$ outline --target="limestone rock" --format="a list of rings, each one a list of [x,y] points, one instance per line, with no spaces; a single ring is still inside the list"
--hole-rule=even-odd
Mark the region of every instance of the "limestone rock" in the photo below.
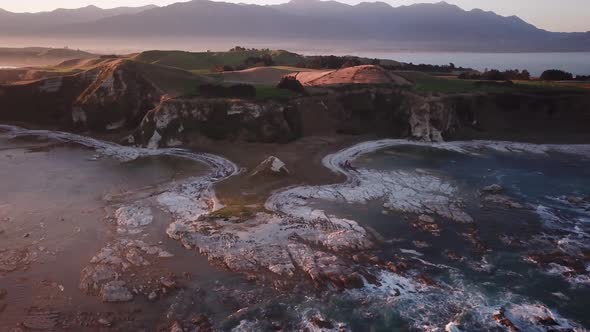
[[[484,194],[498,194],[505,190],[504,189],[501,185],[497,184],[493,184],[482,188],[481,192]]]
[[[487,195],[483,197],[484,202],[500,205],[510,208],[517,209],[523,209],[524,207],[522,204],[515,201],[510,197],[505,195],[491,194],[493,195]]]
[[[175,146],[189,139],[190,135],[196,134],[213,139],[241,140],[272,143],[277,142],[287,142],[299,137],[300,133],[295,125],[297,117],[294,110],[290,105],[273,101],[255,101],[235,99],[196,98],[184,99],[164,99],[159,105],[147,113],[134,135],[133,141],[139,145],[153,147]]]
[[[170,329],[170,332],[184,332],[184,330],[182,326],[179,322],[174,322]]]
[[[290,278],[295,276],[298,271],[307,275],[316,286],[321,287],[331,285],[337,288],[357,288],[363,286],[363,278],[357,272],[356,267],[348,262],[345,253],[371,248],[374,244],[364,229],[352,222],[321,219],[310,221],[305,219],[264,213],[260,213],[238,224],[219,218],[208,218],[204,220],[191,221],[184,227],[171,226],[167,231],[170,236],[181,241],[186,247],[196,248],[211,261],[220,263],[234,271],[245,273],[256,273],[266,270],[278,276]]]
[[[285,163],[276,157],[270,156],[257,166],[251,175],[254,176],[260,174],[288,175],[291,172],[287,168]]]
[[[512,198],[502,193],[506,190],[499,184],[492,184],[481,189],[480,194],[481,192],[482,200],[486,203],[503,206],[509,208],[518,209],[522,209],[526,207],[518,202],[517,202]]]
[[[127,302],[132,300],[133,296],[129,290],[125,287],[126,285],[125,281],[115,280],[117,281],[112,281],[104,285],[101,291],[101,299],[105,302]]]

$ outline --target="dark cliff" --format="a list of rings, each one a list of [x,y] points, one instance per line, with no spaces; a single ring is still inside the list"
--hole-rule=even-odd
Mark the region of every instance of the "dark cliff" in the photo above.
[[[476,139],[491,139],[548,142],[590,142],[590,131],[586,128],[590,120],[590,93],[529,94],[519,93],[484,93],[432,96],[422,96],[406,88],[393,88],[365,85],[333,89],[322,95],[303,96],[282,101],[196,97],[186,98],[168,96],[145,75],[133,62],[115,60],[93,69],[69,76],[51,78],[16,84],[0,86],[0,121],[21,123],[70,131],[112,132],[128,143],[152,147],[186,145],[199,136],[215,140],[231,140],[272,143],[286,143],[304,136],[373,134],[382,137],[407,138],[429,141]]]

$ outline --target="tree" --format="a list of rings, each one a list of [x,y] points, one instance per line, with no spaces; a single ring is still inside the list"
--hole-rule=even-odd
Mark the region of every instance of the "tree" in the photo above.
[[[523,70],[520,74],[518,78],[518,79],[523,80],[530,80],[531,76],[530,72],[527,70]]]
[[[236,46],[229,50],[231,51],[228,52],[242,52],[248,50],[245,48],[240,46]]]
[[[284,76],[279,83],[278,82],[277,88],[282,89],[293,91],[297,93],[304,94],[305,90],[302,84],[293,76]]]
[[[495,81],[518,80],[530,80],[530,73],[526,70],[521,71],[517,69],[513,70],[500,71],[495,69],[487,70],[482,74],[478,72],[474,71],[465,71],[458,75],[458,79],[471,79],[486,80]]]
[[[244,64],[247,67],[257,67],[270,66],[274,65],[274,62],[271,55],[269,54],[265,54],[259,57],[249,57],[245,59]]]
[[[357,58],[351,58],[347,60],[346,60],[342,66],[340,67],[342,68],[346,68],[351,67],[358,66],[362,64],[360,60]]]
[[[540,78],[540,79],[548,81],[562,81],[573,80],[573,76],[571,73],[556,69],[551,69],[543,72]]]
[[[499,70],[493,69],[491,70],[486,72],[482,75],[482,79],[486,80],[490,80],[497,81],[505,80],[505,75],[502,74]]]

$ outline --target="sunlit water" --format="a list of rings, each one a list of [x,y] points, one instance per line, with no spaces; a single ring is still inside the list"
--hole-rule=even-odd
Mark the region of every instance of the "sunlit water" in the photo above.
[[[366,52],[349,53],[372,58],[390,59],[407,63],[420,64],[447,65],[451,63],[461,67],[472,68],[481,71],[487,69],[510,70],[515,69],[522,70],[527,69],[533,76],[539,76],[544,70],[551,69],[558,69],[570,72],[576,75],[590,75],[590,52],[522,53],[486,53],[464,52]]]
[[[119,323],[117,327],[123,330],[151,329],[171,310],[180,315],[194,310],[213,311],[222,318],[239,309],[230,299],[220,302],[217,294],[201,291],[215,289],[219,280],[238,286],[244,283],[244,278],[210,266],[204,257],[187,250],[165,235],[165,230],[170,221],[169,216],[162,213],[155,214],[155,220],[140,236],[146,243],[159,244],[174,255],[174,260],[163,261],[155,268],[192,276],[185,284],[186,291],[152,304],[140,298],[131,303],[117,304],[102,303],[100,298],[84,294],[78,287],[82,270],[103,246],[118,238],[115,225],[105,218],[111,206],[110,197],[123,197],[155,188],[159,185],[205,174],[209,170],[204,164],[172,156],[153,156],[125,162],[110,158],[78,145],[33,137],[13,140],[8,134],[0,133],[0,253],[10,250],[24,250],[31,259],[30,264],[20,266],[16,271],[0,271],[0,288],[7,291],[6,297],[0,299],[0,331],[10,331],[23,322],[37,322],[40,318],[35,315],[37,310],[55,312],[60,321],[75,324],[78,318],[91,317],[111,312],[131,319],[130,325]],[[195,305],[194,297],[199,297],[203,302]],[[46,324],[41,318],[40,325]]]
[[[492,315],[481,317],[480,307],[489,306],[489,310],[513,303],[538,303],[589,328],[590,285],[585,279],[578,282],[566,279],[558,272],[547,271],[527,261],[527,254],[543,252],[568,252],[568,247],[556,248],[542,238],[575,239],[585,254],[586,266],[588,270],[588,247],[590,243],[590,209],[575,207],[566,200],[565,196],[588,197],[590,193],[590,159],[562,154],[536,155],[525,153],[501,153],[488,151],[476,156],[424,147],[399,146],[366,155],[352,163],[358,169],[419,171],[434,174],[459,188],[458,194],[465,202],[467,212],[474,218],[474,224],[467,225],[436,217],[441,232],[439,237],[412,227],[411,222],[415,217],[400,213],[385,213],[380,202],[363,205],[354,205],[316,201],[313,205],[337,216],[355,220],[362,225],[370,227],[384,237],[388,244],[383,245],[381,257],[394,260],[399,256],[428,262],[420,267],[428,276],[439,282],[457,287],[464,293],[465,302],[450,297],[422,298],[412,305],[423,305],[430,309],[460,307],[458,321],[465,331],[490,328],[494,325],[481,325],[481,321],[490,320]],[[384,318],[372,321],[362,318],[362,312],[356,311],[352,301],[330,307],[333,317],[348,322],[356,330],[387,331],[401,329],[418,317],[408,317],[406,311],[416,314],[420,312],[393,305],[379,308]],[[502,206],[482,206],[479,189],[492,184],[498,184],[505,188],[505,194],[526,205],[527,209],[509,209]],[[466,233],[477,234],[478,246],[474,245]]]
[[[183,290],[156,303],[140,298],[128,304],[103,304],[98,298],[83,294],[78,288],[80,271],[105,244],[117,236],[115,226],[103,219],[110,204],[105,198],[127,193],[142,192],[145,188],[205,174],[208,168],[201,163],[170,156],[153,156],[125,162],[111,159],[79,146],[32,138],[15,140],[0,134],[0,230],[0,249],[26,248],[36,253],[37,258],[26,270],[0,275],[0,287],[8,290],[4,309],[0,301],[0,326],[12,328],[25,319],[30,308],[42,307],[66,313],[89,312],[93,314],[112,311],[133,313],[134,325],[118,325],[118,329],[152,328],[167,317],[204,312],[223,330],[230,330],[243,322],[265,322],[243,330],[300,329],[302,313],[316,310],[331,322],[342,322],[351,331],[371,331],[444,330],[446,323],[454,322],[463,331],[502,330],[492,319],[494,310],[511,305],[523,305],[521,311],[529,314],[527,305],[542,305],[574,324],[589,327],[590,283],[531,263],[527,258],[530,254],[552,252],[570,253],[582,250],[587,268],[590,226],[588,206],[574,206],[565,196],[587,198],[590,193],[590,160],[584,157],[559,154],[502,153],[484,150],[478,155],[468,154],[420,146],[401,145],[364,155],[352,163],[352,168],[385,171],[399,170],[433,175],[458,188],[457,195],[465,202],[465,209],[474,219],[474,223],[462,223],[435,216],[441,234],[437,235],[413,227],[417,215],[386,211],[378,200],[364,204],[348,204],[313,200],[311,204],[336,216],[354,220],[382,238],[375,253],[383,260],[408,262],[413,272],[407,276],[409,282],[421,275],[443,286],[432,291],[390,299],[371,288],[343,292],[331,291],[314,292],[306,287],[286,293],[249,282],[242,276],[210,265],[203,256],[185,249],[164,234],[171,216],[155,212],[155,221],[140,234],[144,241],[161,244],[175,256],[158,267],[179,275],[189,272],[192,278],[183,282]],[[522,210],[482,204],[480,189],[491,184],[498,184],[505,188],[505,194],[526,207]],[[244,301],[252,304],[246,314],[240,314]]]

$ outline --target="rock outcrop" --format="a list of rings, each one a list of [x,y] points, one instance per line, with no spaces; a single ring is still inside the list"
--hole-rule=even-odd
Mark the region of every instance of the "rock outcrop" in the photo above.
[[[92,82],[77,98],[72,107],[72,120],[74,125],[97,130],[112,130],[124,127],[133,128],[139,124],[147,112],[155,107],[160,101],[162,93],[144,77],[133,62],[127,61],[117,61],[100,67],[95,70],[83,73],[84,79]]]
[[[272,101],[257,102],[238,99],[223,99],[193,98],[191,99],[170,99],[162,101],[157,107],[147,113],[139,128],[133,136],[132,142],[141,145],[153,148],[161,146],[173,146],[189,142],[191,135],[200,135],[215,139],[222,139],[264,142],[288,142],[301,136],[297,117],[295,112],[290,105]]]
[[[147,114],[129,141],[142,146],[151,147],[173,146],[188,143],[195,134],[214,139],[221,139],[284,143],[307,135],[356,134],[377,134],[381,136],[401,138],[411,137],[422,141],[441,141],[446,136],[452,135],[457,129],[458,123],[446,100],[425,98],[403,90],[381,89],[362,89],[319,96],[303,97],[281,102],[277,101],[257,101],[237,99],[179,98],[165,100]]]
[[[338,289],[363,287],[363,277],[370,278],[370,274],[362,267],[352,264],[345,254],[366,250],[373,247],[373,242],[364,229],[354,222],[343,220],[318,219],[310,220],[265,213],[260,213],[238,224],[223,218],[210,217],[191,221],[174,221],[166,231],[170,237],[181,241],[186,248],[194,248],[208,257],[209,261],[213,262],[238,272],[262,275],[269,272],[273,275],[289,278],[304,276],[313,282],[318,287],[332,286]]]
[[[504,188],[497,184],[493,184],[480,189],[480,195],[484,203],[497,206],[502,206],[508,208],[517,209],[521,209],[525,208],[525,206],[504,193]]]
[[[252,176],[265,174],[278,175],[286,175],[290,174],[290,172],[283,161],[274,156],[270,156],[258,165],[251,174]]]
[[[486,139],[537,140],[567,142],[582,142],[590,139],[586,126],[590,119],[590,95],[582,93],[563,93],[551,95],[507,93],[495,94],[420,95],[410,90],[400,77],[372,66],[339,70],[316,78],[310,77],[310,82],[323,82],[329,79],[337,83],[324,85],[311,95],[300,96],[285,100],[267,100],[195,97],[170,97],[159,87],[179,76],[176,85],[204,84],[194,81],[201,79],[187,72],[117,58],[104,60],[91,69],[67,76],[45,78],[40,80],[0,85],[0,121],[21,122],[44,126],[60,127],[65,130],[87,130],[98,131],[126,129],[122,136],[134,130],[127,143],[147,147],[175,146],[189,143],[196,137],[201,136],[216,140],[239,140],[253,142],[288,142],[304,136],[343,134],[374,134],[382,137],[409,138],[429,142],[482,138]],[[154,83],[154,76],[163,82]]]
[[[73,75],[48,78],[39,80],[19,82],[0,86],[0,120],[5,121],[22,122],[45,126],[59,127],[67,130],[86,129],[98,131],[119,129],[123,127],[132,128],[137,126],[148,110],[152,109],[158,104],[162,94],[143,74],[136,64],[130,61],[117,59]]]
[[[156,282],[145,282],[142,278],[154,277],[145,272],[141,274],[137,272],[151,265],[155,260],[172,257],[173,255],[155,245],[149,245],[139,240],[122,239],[109,244],[100,251],[81,272],[79,288],[87,294],[98,294],[104,302],[125,302],[134,299],[130,289],[134,289],[136,294],[140,292],[147,296],[151,293],[158,290]],[[138,277],[134,273],[142,276]]]

